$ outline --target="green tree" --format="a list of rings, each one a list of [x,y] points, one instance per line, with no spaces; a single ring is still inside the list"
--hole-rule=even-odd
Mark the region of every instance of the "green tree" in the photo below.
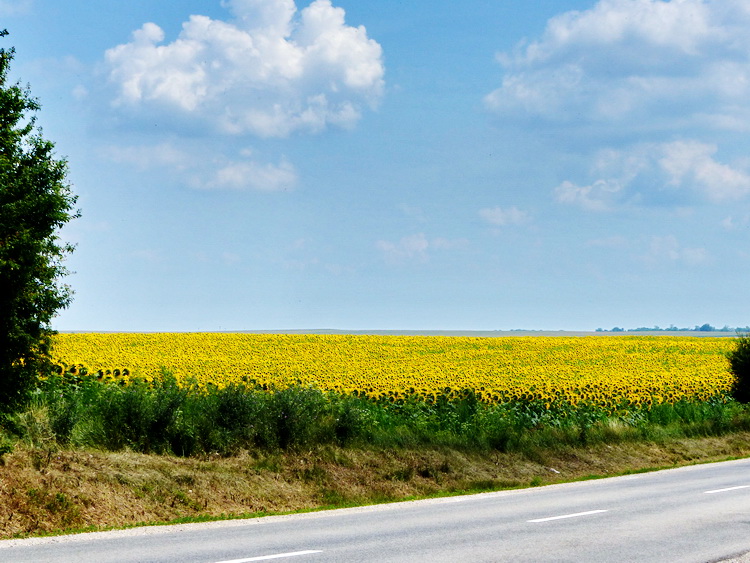
[[[728,357],[730,365],[730,370],[734,377],[731,393],[734,398],[738,401],[745,404],[750,403],[750,334],[746,333],[739,333],[736,342],[735,348],[728,353]]]
[[[22,404],[37,381],[38,376],[50,368],[51,320],[59,310],[68,306],[72,295],[70,288],[59,281],[67,273],[62,260],[74,249],[71,245],[61,243],[58,236],[59,228],[79,214],[74,208],[76,200],[66,180],[67,164],[65,160],[55,158],[53,144],[42,137],[41,130],[36,126],[34,114],[40,107],[27,88],[8,81],[8,71],[16,50],[0,48],[0,413],[6,413]],[[0,37],[6,36],[8,32],[2,29]]]

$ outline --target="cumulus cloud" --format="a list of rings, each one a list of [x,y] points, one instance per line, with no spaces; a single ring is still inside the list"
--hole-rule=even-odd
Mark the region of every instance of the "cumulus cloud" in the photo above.
[[[398,242],[382,240],[377,241],[376,246],[383,254],[387,262],[393,263],[414,262],[427,262],[429,259],[429,253],[433,250],[453,250],[464,248],[469,242],[464,239],[457,239],[453,240],[439,237],[433,239],[429,239],[422,233],[418,233],[401,238]]]
[[[558,202],[562,203],[575,205],[589,211],[605,211],[611,209],[612,205],[611,202],[621,190],[621,186],[616,182],[600,179],[588,185],[580,186],[569,181],[565,181],[554,189],[555,197]]]
[[[102,155],[110,161],[134,166],[142,171],[157,168],[166,169],[186,185],[198,189],[228,190],[241,191],[251,190],[262,191],[280,191],[292,189],[296,185],[297,175],[293,166],[283,158],[278,164],[260,162],[255,159],[251,150],[241,150],[237,158],[231,159],[219,154],[212,157],[202,150],[200,155],[190,150],[178,147],[171,143],[167,142],[150,146],[110,146],[102,149]]]
[[[219,168],[212,177],[203,183],[199,183],[198,187],[210,189],[251,190],[268,191],[278,191],[287,190],[293,187],[297,181],[297,177],[294,167],[283,159],[278,165],[267,163],[262,164],[252,161],[231,162]]]
[[[501,227],[526,224],[529,220],[529,214],[521,210],[514,206],[506,209],[501,207],[487,208],[479,210],[479,216],[485,221],[491,225],[497,227]]]
[[[497,55],[505,73],[501,85],[484,99],[489,109],[507,118],[530,118],[557,124],[594,126],[612,131],[666,131],[691,125],[722,130],[750,131],[750,52],[746,38],[750,35],[750,5],[744,0],[713,2],[706,0],[601,0],[590,10],[563,13],[548,21],[545,32],[540,39],[519,44],[514,51]]]
[[[423,233],[416,234],[401,238],[398,242],[394,243],[389,241],[381,240],[376,243],[377,248],[383,252],[387,260],[392,261],[412,260],[427,261],[427,251],[430,245],[429,242]]]
[[[566,180],[554,189],[555,199],[560,203],[576,205],[590,211],[606,211],[625,204],[630,205],[657,200],[683,201],[692,197],[716,204],[737,201],[750,195],[750,175],[741,164],[733,165],[720,162],[715,156],[718,150],[717,145],[694,140],[683,140],[661,143],[641,143],[622,150],[605,149],[599,152],[594,159],[590,174],[592,182],[582,185]]]
[[[704,247],[685,247],[681,245],[675,237],[671,235],[665,236],[656,236],[651,238],[647,254],[643,257],[646,262],[654,264],[673,263],[680,263],[692,266],[696,266],[705,263],[708,258],[708,254]]]
[[[162,112],[199,121],[221,132],[229,134],[250,134],[262,137],[284,137],[294,132],[319,132],[330,126],[351,127],[359,120],[363,108],[376,105],[382,95],[384,70],[381,46],[368,36],[364,26],[354,27],[345,24],[345,10],[333,6],[330,0],[316,0],[299,12],[293,0],[226,0],[223,4],[234,16],[227,22],[200,15],[190,16],[175,41],[165,42],[165,32],[155,23],[146,23],[133,33],[132,41],[109,49],[105,55],[110,82],[116,89],[114,106],[134,112]]]
[[[669,183],[676,186],[691,185],[702,192],[711,200],[715,202],[734,201],[740,199],[750,193],[750,175],[743,171],[717,161],[712,157],[718,150],[718,146],[694,141],[683,142],[679,141],[662,145],[662,156],[659,160],[659,166],[669,175]]]

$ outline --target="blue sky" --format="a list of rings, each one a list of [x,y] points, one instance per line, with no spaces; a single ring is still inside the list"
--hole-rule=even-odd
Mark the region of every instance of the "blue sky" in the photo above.
[[[257,0],[113,1],[0,0],[0,22],[10,33],[2,45],[17,48],[12,75],[28,85],[43,107],[37,120],[68,164],[83,216],[61,233],[78,248],[68,261],[76,301],[54,321],[58,330],[186,331],[335,328],[339,329],[464,330],[527,329],[568,330],[642,326],[747,325],[750,300],[750,5],[743,0],[466,1],[461,3],[341,0]]]

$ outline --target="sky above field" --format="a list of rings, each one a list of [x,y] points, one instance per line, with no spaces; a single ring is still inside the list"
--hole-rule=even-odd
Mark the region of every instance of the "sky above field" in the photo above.
[[[78,247],[68,261],[76,300],[53,323],[58,330],[185,331],[280,329],[494,330],[501,329],[593,330],[597,328],[713,324],[745,327],[750,321],[750,4],[745,0],[553,0],[378,1],[350,0],[129,0],[0,0],[0,26],[10,31],[1,46],[17,48],[11,76],[29,86],[42,105],[37,122],[67,160],[82,216],[60,234]]]

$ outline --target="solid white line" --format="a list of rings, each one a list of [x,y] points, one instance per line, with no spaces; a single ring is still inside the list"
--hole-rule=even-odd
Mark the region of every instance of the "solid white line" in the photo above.
[[[526,522],[535,523],[546,522],[555,520],[586,516],[601,513],[607,512],[607,510],[594,510],[583,512],[551,517],[529,520]]]
[[[240,559],[221,561],[216,563],[246,563],[258,561],[264,561],[268,560],[292,557],[320,553],[323,551],[317,550],[307,550],[305,551],[293,552],[277,554]]]
[[[726,492],[737,490],[741,489],[750,488],[750,485],[741,485],[743,486],[738,486],[720,489],[705,491],[704,494],[710,494]]]

